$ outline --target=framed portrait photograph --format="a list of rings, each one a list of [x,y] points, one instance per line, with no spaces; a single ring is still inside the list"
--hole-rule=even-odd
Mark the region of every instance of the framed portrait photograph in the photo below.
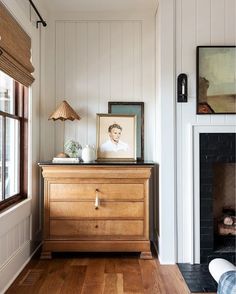
[[[197,49],[197,75],[196,73],[197,81],[197,114],[236,114],[236,46],[198,46]]]
[[[144,159],[144,102],[115,102],[111,101],[113,102],[108,102],[108,113],[115,114],[131,114],[136,115],[136,145],[137,151],[136,149],[137,160],[139,161],[143,161]]]
[[[136,161],[136,115],[101,114],[97,114],[97,160],[102,161]]]

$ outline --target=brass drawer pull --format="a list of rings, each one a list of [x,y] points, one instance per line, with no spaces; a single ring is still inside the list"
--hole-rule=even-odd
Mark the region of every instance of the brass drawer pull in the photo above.
[[[98,209],[100,204],[99,195],[98,196],[99,191],[100,190],[96,189],[96,193],[95,204],[95,209]]]

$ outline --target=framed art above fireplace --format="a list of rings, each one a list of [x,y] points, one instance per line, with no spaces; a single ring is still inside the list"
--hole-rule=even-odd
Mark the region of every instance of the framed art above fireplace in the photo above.
[[[236,46],[198,46],[197,49],[197,75],[196,73],[197,81],[197,114],[236,114]]]

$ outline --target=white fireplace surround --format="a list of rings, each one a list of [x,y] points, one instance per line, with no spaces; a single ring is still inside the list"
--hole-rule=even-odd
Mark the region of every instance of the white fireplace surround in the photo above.
[[[192,264],[196,263],[200,263],[200,162],[199,158],[200,154],[199,142],[200,134],[203,133],[236,133],[236,126],[234,125],[202,125],[190,125],[191,139],[192,144],[191,148],[192,152],[192,160],[190,160],[192,166],[190,166],[190,171],[192,174],[192,180],[189,185],[189,189],[191,189],[193,196],[191,200],[191,207],[189,215],[191,215],[190,223],[191,229],[191,236],[189,237],[191,249],[191,262]]]

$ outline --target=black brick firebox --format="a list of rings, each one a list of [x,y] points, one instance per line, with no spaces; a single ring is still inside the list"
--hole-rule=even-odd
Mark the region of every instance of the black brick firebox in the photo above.
[[[217,257],[225,258],[234,263],[235,263],[235,244],[236,246],[235,236],[231,236],[233,239],[233,246],[229,246],[230,250],[219,250],[218,241],[215,234],[214,221],[214,212],[215,192],[216,186],[214,186],[216,181],[215,175],[217,170],[222,169],[222,166],[235,164],[236,147],[235,143],[236,139],[236,133],[201,133],[200,136],[200,264],[185,264],[187,263],[178,264],[180,270],[191,292],[191,293],[208,292],[217,292],[217,284],[209,273],[208,266],[209,261]],[[220,179],[216,179],[220,182]]]
[[[231,252],[218,252],[215,248],[213,210],[213,181],[214,173],[213,168],[214,164],[223,163],[235,163],[236,151],[236,133],[201,133],[200,136],[200,263],[208,263],[212,259],[218,257],[226,258],[230,261],[235,263],[235,249]]]

